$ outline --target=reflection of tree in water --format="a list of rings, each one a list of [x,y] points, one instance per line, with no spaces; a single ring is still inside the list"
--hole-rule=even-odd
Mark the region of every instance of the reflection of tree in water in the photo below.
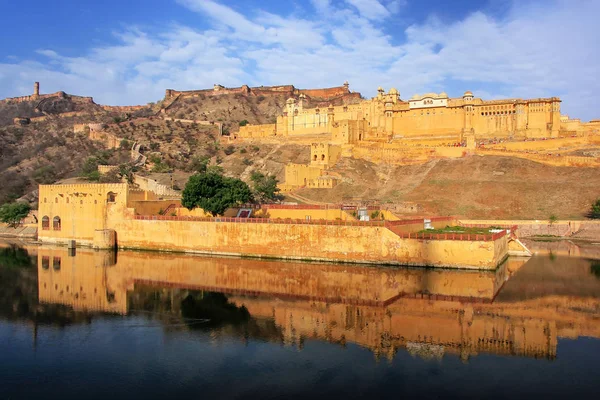
[[[135,290],[128,294],[129,311],[133,313],[144,313],[151,319],[160,320],[166,327],[173,328],[184,326],[191,330],[204,331],[210,331],[217,335],[257,339],[261,340],[283,342],[283,336],[280,328],[276,326],[274,320],[270,319],[252,317],[246,308],[229,301],[228,297],[224,293],[182,289],[147,287],[142,285],[136,286]]]
[[[29,255],[28,251],[21,247],[14,245],[9,246],[11,247],[4,248],[0,248],[0,267],[9,268],[29,268],[35,266],[35,259]]]
[[[599,278],[600,278],[600,261],[592,261],[591,264],[590,269],[592,274]]]
[[[252,317],[245,306],[239,306],[230,302],[225,294],[213,292],[201,292],[195,291],[189,293],[181,303],[181,308],[182,316],[187,320],[192,321],[189,325],[191,329],[209,330],[217,331],[225,335],[242,337],[246,339],[250,338],[281,342],[283,337],[281,330],[275,324],[273,320],[260,319],[256,319]],[[206,320],[206,323],[196,324],[193,321]]]
[[[182,316],[187,319],[199,319],[206,320],[206,324],[193,325],[193,327],[219,326],[227,324],[237,325],[242,324],[247,324],[251,318],[249,313],[245,306],[238,307],[235,304],[229,303],[227,298],[223,293],[207,292],[192,292],[182,301],[181,306]]]

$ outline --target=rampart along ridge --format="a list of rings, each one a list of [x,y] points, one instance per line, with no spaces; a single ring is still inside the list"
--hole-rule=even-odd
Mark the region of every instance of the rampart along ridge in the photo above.
[[[296,88],[292,85],[270,86],[250,87],[246,85],[235,88],[228,88],[218,84],[214,85],[213,89],[207,89],[184,91],[179,91],[171,89],[166,89],[165,94],[165,101],[178,97],[191,97],[203,95],[206,96],[218,96],[228,94],[239,94],[251,96],[285,95],[288,97],[296,97],[302,95],[307,96],[317,101],[328,101],[343,96],[350,98],[361,99],[360,93],[352,92],[349,89],[349,85],[346,81],[342,86],[329,88],[317,89],[300,89]]]

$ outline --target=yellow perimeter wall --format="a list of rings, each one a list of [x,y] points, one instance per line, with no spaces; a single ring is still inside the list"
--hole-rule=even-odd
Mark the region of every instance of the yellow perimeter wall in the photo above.
[[[482,269],[494,269],[505,258],[507,238],[503,237],[494,241],[469,241],[403,239],[383,225],[361,225],[353,226],[337,225],[199,221],[145,220],[135,219],[135,209],[129,208],[127,184],[84,184],[80,185],[40,185],[39,240],[48,243],[65,243],[70,239],[75,239],[79,244],[92,245],[95,230],[115,229],[119,247],[160,250],[189,251],[216,254],[336,261],[458,267]],[[289,219],[294,211],[303,219],[308,215],[325,218],[346,218],[341,210],[288,210],[284,213]],[[54,230],[52,220],[57,215],[61,220],[60,230]],[[42,227],[43,216],[49,216],[49,230]],[[272,214],[280,213],[275,209],[269,209]]]
[[[177,221],[150,221],[121,219],[108,222],[118,232],[119,247],[164,250],[190,251],[214,254],[233,255],[354,262],[399,264],[421,266],[438,266],[483,269],[495,269],[506,256],[507,240],[506,236],[494,241],[423,240],[403,239],[384,227],[370,226],[335,226],[303,224],[244,223]]]

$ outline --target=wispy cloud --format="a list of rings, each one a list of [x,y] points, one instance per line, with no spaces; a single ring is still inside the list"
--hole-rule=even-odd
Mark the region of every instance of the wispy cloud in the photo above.
[[[137,104],[159,99],[167,88],[188,89],[209,87],[216,83],[233,86],[247,83],[252,85],[292,83],[301,87],[336,86],[348,79],[354,89],[373,96],[376,86],[397,87],[405,98],[417,92],[447,90],[452,95],[460,95],[466,89],[492,96],[531,97],[556,95],[563,98],[563,111],[587,119],[600,117],[596,95],[600,90],[600,82],[596,77],[600,64],[600,56],[593,50],[600,39],[595,20],[600,13],[600,2],[589,0],[578,1],[577,6],[567,1],[514,2],[501,19],[480,11],[456,21],[443,22],[432,16],[424,23],[396,28],[401,32],[385,30],[382,21],[392,21],[395,14],[403,14],[405,0],[312,0],[304,15],[297,11],[287,15],[278,15],[259,9],[247,9],[242,13],[220,2],[208,0],[176,0],[209,24],[210,29],[198,30],[191,26],[172,25],[155,29],[132,29],[116,33],[114,45],[92,48],[76,57],[66,57],[49,48],[36,51],[44,62],[29,60],[0,60],[0,97],[22,95],[30,92],[31,81],[40,80],[44,91],[64,90],[73,93],[92,95],[100,102],[114,104]],[[399,45],[395,37],[399,32],[406,39]]]

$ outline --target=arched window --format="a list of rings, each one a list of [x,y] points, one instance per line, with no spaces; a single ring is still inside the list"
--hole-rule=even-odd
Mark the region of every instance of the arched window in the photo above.
[[[61,221],[60,217],[56,216],[53,219],[53,230],[58,231],[62,230],[61,229]]]
[[[318,156],[315,154],[313,159],[315,160],[313,161],[317,161]]]
[[[47,216],[43,216],[42,221],[42,230],[49,230],[50,225],[49,222],[49,217]]]
[[[50,264],[50,260],[49,256],[42,256],[42,268],[45,269],[49,269]]]
[[[325,161],[325,156],[323,153],[321,156],[321,160],[324,161]]]
[[[107,202],[112,203],[114,203],[116,198],[116,194],[112,192],[109,192],[107,195]]]
[[[53,257],[53,269],[58,270],[60,270],[61,266],[61,258],[59,257]]]

